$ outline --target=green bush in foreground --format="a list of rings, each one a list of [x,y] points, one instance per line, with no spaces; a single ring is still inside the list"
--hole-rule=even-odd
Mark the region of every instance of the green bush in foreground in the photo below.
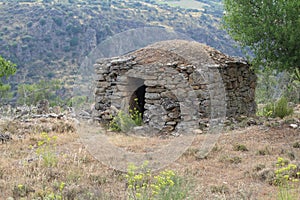
[[[54,136],[50,137],[47,132],[42,132],[41,135],[42,138],[39,142],[38,140],[36,152],[38,156],[42,159],[42,164],[46,167],[52,167],[56,166],[58,162],[58,158],[55,151],[56,147],[55,149],[56,145],[55,142],[57,138],[57,136]]]
[[[297,166],[293,164],[289,164],[288,161],[280,157],[279,157],[276,164],[277,168],[275,171],[275,175],[274,184],[278,186],[279,188],[278,199],[281,200],[294,200],[299,199],[299,189],[300,191],[299,185],[300,171],[297,170]],[[297,187],[298,184],[298,189]]]
[[[262,111],[260,111],[259,110],[258,115],[269,117],[278,117],[283,118],[292,114],[294,109],[288,106],[288,102],[286,98],[285,97],[281,97],[279,100],[273,103],[270,103],[263,107]]]
[[[141,111],[140,113],[135,107],[134,110],[129,110],[129,114],[121,110],[118,113],[112,120],[109,124],[109,129],[113,131],[122,131],[126,132],[130,130],[132,128],[136,126],[141,126],[143,122],[142,115]]]

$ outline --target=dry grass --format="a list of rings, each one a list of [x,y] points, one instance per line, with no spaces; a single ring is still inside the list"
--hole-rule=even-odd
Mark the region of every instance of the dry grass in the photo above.
[[[4,144],[0,144],[0,199],[5,199],[9,197],[29,199],[41,197],[51,193],[60,194],[67,199],[125,199],[126,191],[126,184],[122,173],[104,166],[89,153],[74,130],[73,122],[53,119],[41,121],[38,119],[27,122],[16,121],[12,122],[0,122],[0,130],[9,129],[13,134],[13,140]],[[248,128],[232,131],[222,134],[215,146],[206,159],[199,159],[196,154],[204,139],[205,135],[197,136],[192,145],[179,159],[168,167],[191,181],[194,185],[194,189],[190,192],[193,199],[276,199],[278,188],[269,184],[267,180],[272,179],[272,172],[275,168],[277,157],[284,157],[295,163],[299,162],[300,149],[292,147],[296,141],[300,142],[300,135],[299,130],[285,127],[266,128],[262,126],[254,126]],[[112,134],[108,139],[115,145],[133,152],[144,152],[149,148],[156,148],[170,141],[165,139],[136,137],[119,134]],[[49,137],[57,136],[53,149],[58,160],[56,165],[52,167],[46,167],[36,151],[38,147],[38,142],[42,140],[40,132],[47,130]],[[249,151],[238,151],[233,147],[237,144],[243,144]],[[64,188],[61,192],[59,187],[61,183],[66,183]]]
[[[159,149],[165,145],[169,144],[170,139],[163,139],[155,137],[142,137],[130,135],[118,134],[111,134],[113,135],[108,135],[108,139],[112,144],[116,146],[124,149],[131,152],[139,153],[148,152]]]

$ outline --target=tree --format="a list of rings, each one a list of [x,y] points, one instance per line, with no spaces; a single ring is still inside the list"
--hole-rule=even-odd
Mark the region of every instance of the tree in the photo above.
[[[250,48],[254,55],[251,61],[256,69],[264,69],[269,67],[278,71],[288,71],[294,73],[300,81],[300,33],[299,29],[300,25],[300,0],[251,0],[247,1],[243,0],[224,0],[225,15],[224,16],[224,27],[233,39],[237,41],[244,49]]]
[[[1,105],[6,103],[11,99],[13,95],[10,91],[11,88],[9,84],[3,84],[3,79],[7,79],[10,76],[14,74],[15,74],[16,71],[15,64],[7,60],[5,60],[1,55],[0,57],[0,103]]]
[[[16,70],[15,66],[16,66],[15,64],[7,60],[5,60],[1,55],[0,57],[0,88],[3,84],[3,78],[7,78],[6,79],[10,76],[14,74],[15,74]]]
[[[62,101],[61,97],[57,94],[57,91],[61,89],[62,85],[60,81],[58,80],[44,81],[46,80],[40,80],[39,82],[31,84],[19,84],[17,94],[18,92],[18,97],[17,104],[22,105],[22,104],[31,105],[36,105],[38,101],[45,99],[49,100],[50,106],[59,105]]]

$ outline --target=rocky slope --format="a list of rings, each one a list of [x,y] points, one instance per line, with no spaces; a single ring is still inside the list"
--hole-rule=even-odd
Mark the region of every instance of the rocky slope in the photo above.
[[[0,25],[0,54],[18,64],[18,71],[11,81],[15,87],[20,83],[32,83],[42,79],[46,80],[56,78],[60,79],[66,90],[59,95],[66,95],[75,78],[78,77],[78,68],[86,56],[98,45],[106,39],[117,34],[130,29],[153,26],[166,28],[183,34],[197,41],[205,43],[218,49],[225,53],[232,55],[241,55],[239,51],[234,48],[232,42],[229,38],[220,28],[220,19],[222,11],[218,1],[212,1],[210,6],[210,1],[202,1],[204,6],[202,10],[194,9],[184,9],[177,7],[171,7],[165,4],[159,4],[149,0],[141,1],[82,1],[78,0],[58,1],[46,0],[42,1],[17,1],[4,1],[0,2],[0,12],[1,16]]]

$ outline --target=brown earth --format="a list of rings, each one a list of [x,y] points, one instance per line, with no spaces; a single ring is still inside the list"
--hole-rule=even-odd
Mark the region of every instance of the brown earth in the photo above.
[[[122,172],[109,168],[96,159],[87,151],[75,129],[76,121],[69,119],[29,119],[25,120],[0,120],[0,130],[11,132],[14,139],[0,145],[0,199],[6,199],[10,197],[17,199],[31,199],[41,197],[51,193],[59,193],[59,186],[62,182],[66,184],[62,192],[66,199],[126,199],[126,182]],[[239,128],[221,134],[213,149],[204,159],[200,159],[197,155],[206,134],[197,135],[192,145],[188,149],[178,160],[166,167],[173,170],[179,175],[190,181],[194,185],[190,193],[191,199],[276,199],[278,194],[278,187],[271,184],[278,157],[282,157],[300,166],[300,148],[295,148],[295,143],[300,141],[300,128],[293,129],[289,127],[289,123],[280,124],[274,123]],[[148,148],[155,147],[162,142],[167,143],[168,139],[154,138],[137,138],[120,134],[107,133],[109,140],[116,145],[127,150],[138,152]],[[42,147],[37,143],[42,140],[41,132],[47,131],[49,138],[56,135],[58,139],[52,141],[51,151],[56,155],[57,161],[53,167],[46,166],[37,150]],[[239,151],[234,147],[238,145],[247,147],[247,151]]]

